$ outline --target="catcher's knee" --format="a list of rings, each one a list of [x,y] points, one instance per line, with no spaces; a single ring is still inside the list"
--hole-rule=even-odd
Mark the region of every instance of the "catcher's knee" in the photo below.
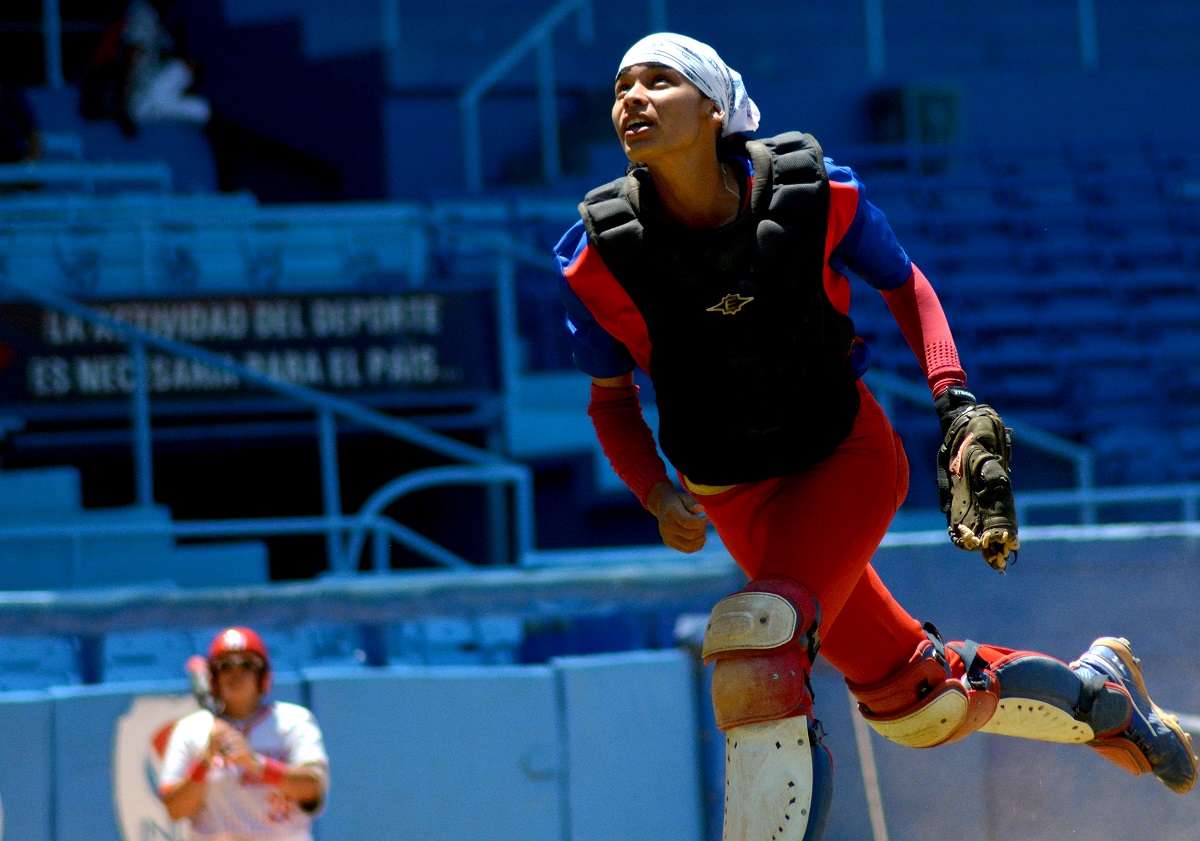
[[[712,683],[712,695],[716,724],[723,730],[754,723],[807,715],[813,706],[809,677],[818,646],[819,605],[803,587],[788,578],[755,579],[740,591],[723,599],[713,608],[705,635],[702,652],[705,662],[715,662]]]
[[[983,727],[992,716],[999,703],[999,682],[987,664],[974,655],[964,656],[945,646],[934,626],[926,624],[927,639],[919,644],[908,663],[884,681],[869,685],[847,682],[858,703],[860,712],[871,727],[887,739],[908,747],[927,748],[957,740]]]

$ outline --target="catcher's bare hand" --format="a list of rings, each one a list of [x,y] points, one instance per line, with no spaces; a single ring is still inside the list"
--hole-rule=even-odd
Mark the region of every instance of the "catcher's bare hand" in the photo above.
[[[1019,549],[1018,526],[1010,476],[1011,432],[992,408],[981,403],[958,407],[947,425],[944,440],[938,452],[938,478],[942,511],[947,514],[949,539],[961,549],[980,552],[987,563],[1002,574],[1010,564],[1010,556]]]
[[[690,494],[678,490],[664,481],[653,488],[647,501],[647,507],[657,519],[662,540],[667,546],[686,553],[694,553],[703,547],[706,541],[708,521],[703,508]]]

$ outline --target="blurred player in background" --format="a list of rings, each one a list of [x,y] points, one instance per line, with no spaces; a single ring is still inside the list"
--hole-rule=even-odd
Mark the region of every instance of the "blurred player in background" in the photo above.
[[[319,726],[310,712],[298,705],[266,699],[272,681],[269,654],[260,637],[247,627],[234,627],[221,631],[210,644],[207,661],[212,691],[211,709],[201,709],[176,723],[165,751],[159,791],[172,820],[189,819],[195,837],[207,841],[311,841],[311,821],[323,806],[328,784],[328,763]]]
[[[869,562],[908,491],[908,466],[902,444],[862,380],[868,354],[849,317],[849,271],[881,292],[926,376],[944,439],[938,454],[939,490],[952,541],[1004,572],[1020,543],[1008,473],[1010,437],[998,415],[971,395],[939,300],[851,169],[827,159],[814,137],[795,132],[751,141],[760,117],[739,76],[705,43],[663,32],[635,43],[618,65],[612,121],[631,165],[625,177],[591,191],[579,206],[581,218],[555,247],[576,363],[593,378],[589,411],[601,444],[618,474],[657,519],[664,543],[687,553],[702,548],[710,521],[751,582],[714,608],[704,642],[704,658],[715,663],[712,693],[717,722],[727,735],[726,837],[740,841],[818,839],[829,804],[828,759],[813,721],[809,676],[818,648],[845,677],[865,719],[882,735],[902,745],[931,748],[978,730],[1054,742],[1086,744],[1131,773],[1151,773],[1180,794],[1194,787],[1197,766],[1187,734],[1151,701],[1128,641],[1104,636],[1070,665],[1039,653],[943,639],[935,627],[912,618],[889,592]],[[642,415],[632,373],[639,366],[652,380],[660,418],[659,443],[679,473],[682,491],[670,481]]]

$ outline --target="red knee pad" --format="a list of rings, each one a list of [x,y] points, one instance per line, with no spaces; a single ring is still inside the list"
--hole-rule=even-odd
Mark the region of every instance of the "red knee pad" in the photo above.
[[[979,729],[990,720],[999,702],[999,683],[989,666],[976,657],[969,644],[957,644],[966,648],[971,662],[967,662],[956,650],[943,645],[935,627],[925,625],[929,639],[919,643],[910,661],[882,682],[866,685],[846,682],[859,704],[860,713],[875,730],[889,740],[911,747],[930,747],[958,740]]]
[[[712,697],[717,726],[724,730],[743,725],[811,713],[812,699],[809,677],[818,646],[819,604],[805,589],[791,579],[771,578],[752,581],[741,590],[721,600],[713,609],[705,636],[703,654],[705,662],[715,662],[712,685]]]

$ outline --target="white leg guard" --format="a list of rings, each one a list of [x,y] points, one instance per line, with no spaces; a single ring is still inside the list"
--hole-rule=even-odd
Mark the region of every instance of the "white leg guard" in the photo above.
[[[1127,691],[1107,680],[1107,676],[1086,664],[1068,664],[1035,652],[1017,651],[999,660],[991,666],[1001,685],[999,704],[991,719],[979,729],[983,732],[1050,742],[1073,744],[1086,743],[1101,735],[1109,735],[1123,729],[1130,716],[1131,702]]]
[[[723,841],[815,841],[822,833],[830,795],[829,760],[824,748],[816,744],[806,716],[795,717],[738,726],[726,731],[726,781]]]
[[[816,631],[819,625],[819,605],[798,583],[787,579],[759,579],[718,603],[713,609],[705,636],[703,654],[706,662],[714,661],[712,693],[716,724],[726,733],[726,775],[724,841],[817,841],[822,834],[830,796],[828,753],[818,740],[819,725],[809,723],[812,700],[809,676],[817,648]]]

